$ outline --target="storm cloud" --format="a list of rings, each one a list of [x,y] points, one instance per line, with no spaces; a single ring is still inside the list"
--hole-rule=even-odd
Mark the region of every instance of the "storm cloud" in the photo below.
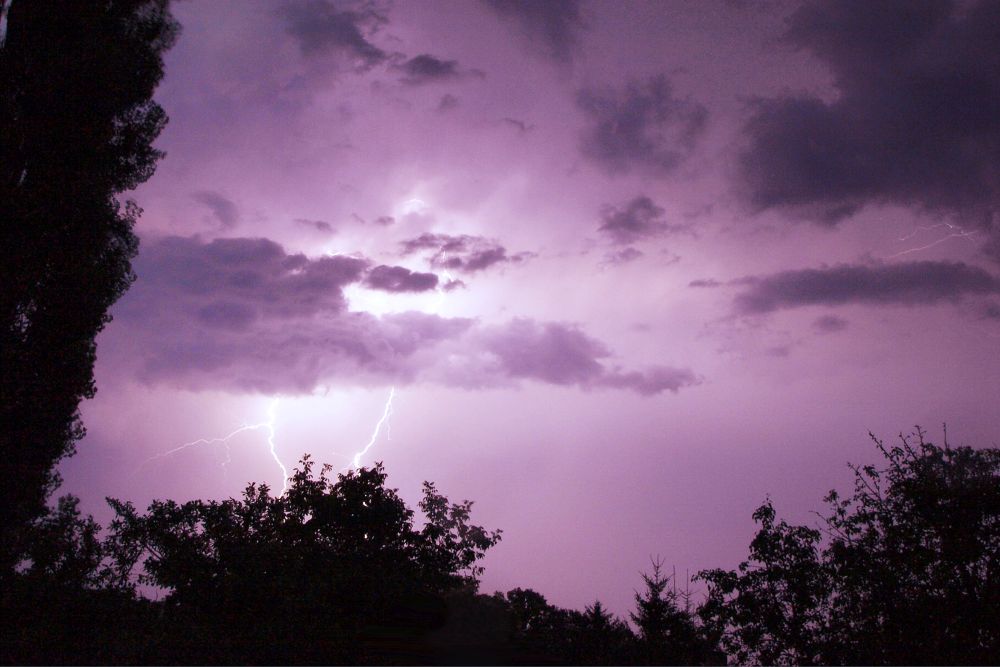
[[[506,248],[497,241],[478,236],[425,233],[420,236],[401,242],[403,256],[426,251],[429,255],[428,263],[434,268],[472,274],[485,270],[495,265],[513,263],[521,263],[532,257],[533,253],[523,252],[509,254]]]
[[[824,315],[813,321],[812,325],[815,330],[822,334],[836,333],[844,330],[849,326],[849,322],[845,319],[834,315]]]
[[[673,233],[689,231],[690,225],[670,224],[664,218],[664,209],[656,204],[647,196],[637,196],[621,207],[607,205],[602,208],[599,231],[603,233],[615,244],[625,245],[646,239]]]
[[[236,204],[218,192],[205,190],[193,193],[192,198],[196,201],[208,207],[214,217],[219,223],[222,229],[230,229],[236,226],[239,221],[239,213]]]
[[[580,0],[548,0],[541,2],[530,0],[485,0],[486,4],[500,16],[514,25],[528,41],[537,52],[557,62],[567,62],[571,60],[578,49],[580,32],[584,26],[580,11]]]
[[[601,165],[609,174],[622,174],[638,168],[657,174],[670,173],[691,155],[706,126],[708,113],[705,107],[693,101],[675,97],[670,82],[662,74],[644,81],[631,81],[623,89],[601,88],[582,89],[577,96],[577,105],[587,118],[587,125],[581,135],[581,154]]]
[[[192,390],[219,390],[237,393],[308,394],[320,386],[424,382],[472,388],[515,386],[525,380],[586,389],[627,389],[648,396],[698,383],[692,371],[661,366],[625,371],[607,362],[614,357],[608,347],[573,325],[520,319],[489,327],[467,318],[445,318],[428,313],[410,312],[379,316],[350,310],[343,288],[355,283],[391,292],[422,291],[437,286],[437,276],[383,264],[372,268],[364,258],[344,256],[309,257],[285,251],[278,243],[260,238],[202,240],[196,237],[167,237],[145,243],[136,264],[138,281],[118,306],[109,350],[135,377],[146,383]]]
[[[438,277],[432,273],[415,272],[400,266],[379,265],[371,269],[364,278],[364,285],[370,288],[390,292],[421,292],[435,289],[438,284]]]
[[[959,262],[923,261],[916,262],[868,266],[847,264],[824,268],[785,271],[766,276],[747,278],[736,283],[745,285],[745,290],[735,297],[735,308],[741,314],[761,314],[783,309],[814,305],[831,306],[855,303],[910,306],[935,304],[944,301],[956,302],[969,295],[986,295],[1000,292],[1000,280],[982,269]]]
[[[361,11],[341,10],[326,0],[311,0],[307,2],[293,2],[285,5],[278,11],[286,21],[286,31],[297,40],[303,54],[309,56],[335,54],[347,60],[359,71],[366,71],[388,60],[389,55],[370,41],[366,33],[370,34],[380,25],[386,22],[386,17],[371,9]]]
[[[525,319],[515,319],[505,326],[492,330],[485,335],[485,348],[497,356],[504,374],[516,378],[530,378],[557,385],[576,385],[586,388],[608,387],[629,389],[644,395],[651,395],[667,391],[676,392],[681,388],[700,383],[694,373],[687,369],[658,366],[642,371],[623,372],[607,366],[601,361],[613,355],[603,343],[588,336],[577,327],[561,323],[540,323]]]
[[[403,74],[402,83],[413,86],[459,79],[469,75],[483,75],[478,70],[466,72],[460,69],[457,60],[443,60],[428,54],[421,54],[407,60],[395,67]]]
[[[870,204],[894,204],[952,217],[996,235],[1000,205],[1000,61],[1000,3],[979,2],[958,12],[958,3],[901,0],[874,3],[817,0],[804,4],[790,18],[785,44],[809,52],[830,68],[839,95],[831,102],[808,96],[786,96],[755,101],[743,132],[745,145],[737,160],[741,191],[755,210],[774,209],[831,226]],[[993,236],[994,257],[999,259],[997,240]]]

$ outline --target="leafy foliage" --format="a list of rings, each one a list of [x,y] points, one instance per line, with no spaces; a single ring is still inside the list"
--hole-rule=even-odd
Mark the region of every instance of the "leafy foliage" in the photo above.
[[[914,438],[901,437],[900,444],[891,448],[872,436],[887,465],[854,467],[855,480],[853,496],[843,499],[833,490],[828,495],[829,514],[823,518],[823,531],[776,521],[774,509],[768,502],[753,515],[761,527],[751,546],[750,558],[735,571],[709,570],[699,575],[709,583],[709,597],[700,613],[719,633],[728,651],[741,663],[780,664],[989,664],[1000,654],[1000,628],[996,613],[1000,600],[1000,450],[940,447],[926,441],[919,430]]]
[[[657,559],[652,562],[652,573],[642,573],[646,591],[635,594],[636,612],[631,614],[631,619],[638,629],[641,664],[703,664],[712,662],[715,657],[710,645],[702,635],[689,611],[680,607],[678,603],[679,594],[668,587],[672,580],[662,572],[662,561]]]
[[[0,472],[8,482],[0,486],[0,578],[9,577],[22,554],[23,532],[32,519],[45,513],[45,499],[59,483],[54,467],[85,433],[78,412],[79,401],[94,395],[95,336],[109,320],[108,309],[125,291],[133,279],[130,262],[138,247],[132,228],[141,212],[135,204],[116,197],[149,178],[162,154],[151,145],[166,123],[166,115],[150,98],[163,73],[162,53],[172,45],[178,29],[163,0],[68,0],[53,8],[51,3],[23,0],[9,3],[6,34],[0,49],[0,245],[6,253],[0,272]]]
[[[134,588],[134,582],[166,591],[166,606],[185,633],[173,639],[184,646],[182,655],[196,662],[237,661],[297,662],[303,659],[340,662],[374,662],[386,646],[392,646],[395,657],[418,656],[428,648],[420,638],[445,620],[445,595],[465,589],[473,593],[480,560],[501,536],[470,523],[471,502],[452,504],[427,483],[420,505],[428,519],[422,530],[414,528],[412,512],[394,490],[385,486],[386,475],[381,464],[330,478],[328,465],[314,477],[312,461],[305,457],[283,496],[272,496],[266,485],[249,485],[240,500],[186,502],[156,501],[141,515],[131,504],[109,500],[116,511],[106,549],[112,558],[108,578],[124,588]],[[205,636],[226,637],[227,643],[207,642]]]

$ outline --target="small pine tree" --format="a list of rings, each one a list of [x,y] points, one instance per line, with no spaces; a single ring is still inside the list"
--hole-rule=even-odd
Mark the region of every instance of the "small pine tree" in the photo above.
[[[675,590],[667,589],[672,579],[662,573],[662,559],[656,558],[652,563],[652,574],[642,573],[646,591],[635,594],[636,612],[629,615],[638,628],[640,649],[639,661],[645,664],[694,664],[702,661],[699,648],[702,644],[699,633],[689,612],[678,607],[678,596]]]
[[[675,597],[672,591],[666,589],[671,579],[662,573],[662,562],[659,557],[652,561],[652,574],[641,573],[646,589],[643,593],[635,592],[636,612],[629,615],[638,628],[640,637],[644,642],[652,644],[660,643],[666,638],[671,617],[678,613]]]

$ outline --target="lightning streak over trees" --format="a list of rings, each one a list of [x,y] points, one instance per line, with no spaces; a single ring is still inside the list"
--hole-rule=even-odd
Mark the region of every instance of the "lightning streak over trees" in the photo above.
[[[365,447],[354,455],[351,464],[346,468],[359,468],[361,464],[361,457],[365,455],[372,447],[375,443],[381,431],[382,427],[386,424],[392,413],[392,403],[395,391],[394,385],[390,390],[382,415],[375,427],[371,437]]]
[[[275,427],[277,406],[280,400],[276,398],[270,402],[267,411],[267,421],[254,424],[247,424],[238,428],[227,435],[220,438],[202,438],[182,444],[178,446],[150,457],[141,463],[134,472],[137,472],[152,462],[168,457],[190,448],[204,445],[223,444],[227,446],[227,460],[223,463],[223,467],[230,462],[228,446],[231,439],[245,432],[266,429],[269,454],[282,472],[282,495],[287,489],[289,474],[286,467],[277,454],[275,438],[276,434]]]

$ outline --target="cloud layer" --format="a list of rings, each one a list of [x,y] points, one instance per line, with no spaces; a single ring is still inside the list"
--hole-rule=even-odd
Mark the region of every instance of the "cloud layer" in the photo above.
[[[783,309],[814,305],[833,306],[853,303],[895,305],[924,305],[947,301],[956,302],[967,296],[1000,293],[1000,279],[979,268],[958,262],[922,261],[918,262],[870,266],[845,264],[826,268],[784,271],[767,276],[747,278],[737,282],[746,288],[734,298],[735,308],[741,314],[761,314]]]
[[[869,204],[896,204],[954,216],[969,224],[997,234],[1000,203],[1000,68],[1000,3],[981,1],[959,14],[956,3],[899,1],[871,3],[819,0],[806,3],[792,15],[785,39],[789,46],[807,51],[831,68],[839,95],[832,103],[808,96],[787,96],[758,100],[743,131],[746,145],[739,157],[740,183],[748,202],[757,209],[777,208],[825,224],[834,224]],[[1000,244],[995,237],[991,249],[1000,260]]]
[[[621,207],[607,205],[602,210],[599,231],[605,234],[613,243],[623,245],[673,233],[690,231],[690,225],[669,224],[664,217],[664,209],[656,205],[648,196],[637,196]]]
[[[425,233],[419,236],[401,242],[403,256],[426,252],[430,266],[437,269],[453,271],[470,274],[485,270],[496,265],[524,262],[534,255],[527,252],[509,254],[506,248],[497,241],[480,236]]]
[[[349,62],[357,71],[366,71],[388,60],[389,55],[370,41],[370,34],[387,20],[384,15],[370,9],[362,11],[341,10],[326,0],[311,0],[307,2],[293,2],[285,5],[278,11],[286,21],[286,29],[297,41],[303,54],[309,56],[336,55]]]
[[[513,24],[539,53],[557,62],[569,62],[579,48],[579,34],[583,27],[579,0],[548,0],[541,2],[530,0],[485,0],[486,4],[500,16]]]
[[[364,285],[371,288],[389,292],[420,292],[434,290],[438,284],[438,278],[435,274],[415,272],[400,266],[379,265],[371,269],[367,274],[364,281]]]
[[[693,101],[675,97],[670,83],[666,77],[661,75],[642,81],[631,81],[623,89],[595,88],[582,89],[577,96],[577,106],[585,113],[588,123],[581,137],[581,150],[584,156],[596,162],[611,174],[625,173],[633,169],[642,169],[659,175],[673,171],[693,152],[697,141],[705,129],[708,113],[705,107]]]
[[[625,371],[608,361],[614,356],[606,346],[570,324],[519,319],[490,327],[467,319],[412,312],[377,317],[349,310],[343,289],[351,283],[390,292],[427,291],[437,286],[437,276],[388,265],[371,266],[364,258],[341,256],[313,258],[289,253],[269,239],[218,239],[206,242],[196,237],[167,237],[144,244],[136,265],[139,280],[117,309],[112,350],[128,356],[134,372],[142,381],[188,389],[294,394],[311,393],[319,386],[427,382],[472,388],[514,385],[523,380],[588,389],[627,389],[647,396],[699,383],[691,370],[656,365],[642,371]]]

